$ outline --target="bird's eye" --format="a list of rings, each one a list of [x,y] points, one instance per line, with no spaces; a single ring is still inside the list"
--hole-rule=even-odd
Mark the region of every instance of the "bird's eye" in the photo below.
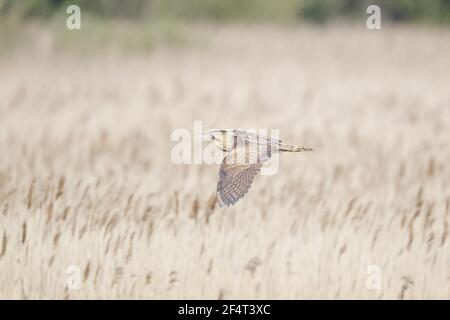
[[[211,140],[215,140],[215,136],[213,135],[211,135]]]

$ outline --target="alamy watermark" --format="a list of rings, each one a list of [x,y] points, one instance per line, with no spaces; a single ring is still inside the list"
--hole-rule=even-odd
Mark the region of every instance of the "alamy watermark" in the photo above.
[[[367,18],[366,23],[366,27],[370,30],[377,30],[381,29],[381,10],[379,6],[377,5],[369,5],[366,10],[366,13],[371,15]]]
[[[66,269],[66,286],[68,290],[80,290],[81,288],[81,270],[80,266],[76,265],[69,265]]]
[[[367,271],[368,277],[366,283],[366,285],[367,289],[372,290],[381,290],[382,281],[381,274],[381,270],[379,266],[377,265],[370,265],[367,267]]]
[[[77,5],[73,4],[66,7],[66,13],[69,15],[66,20],[66,27],[70,30],[81,30],[81,8]],[[371,15],[369,15],[366,20],[366,27],[370,30],[381,30],[381,8],[377,5],[372,4],[367,7],[366,13]]]
[[[66,20],[66,27],[70,30],[80,30],[81,28],[81,10],[79,6],[77,5],[69,5],[66,9],[66,13],[69,15]]]
[[[203,130],[203,125],[202,121],[195,120],[193,126],[193,131],[183,128],[176,128],[171,134],[171,141],[177,143],[172,147],[171,154],[171,161],[175,164],[219,164],[224,163],[229,164],[244,165],[261,164],[261,175],[273,175],[279,172],[279,154],[276,149],[279,143],[279,129],[229,129],[221,130],[217,129]]]

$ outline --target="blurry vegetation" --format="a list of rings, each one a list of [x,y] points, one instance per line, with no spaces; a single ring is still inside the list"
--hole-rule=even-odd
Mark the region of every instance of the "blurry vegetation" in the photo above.
[[[299,17],[309,21],[321,23],[336,19],[346,19],[353,20],[366,15],[366,10],[369,5],[374,4],[381,6],[382,18],[393,22],[450,23],[450,0],[344,0],[340,1],[328,0],[304,0],[299,8],[297,12]]]
[[[209,21],[220,22],[267,22],[292,24],[298,22],[321,24],[336,21],[359,21],[364,23],[367,16],[366,9],[371,4],[377,4],[381,8],[383,21],[415,23],[450,24],[450,0],[125,0],[0,0],[0,56],[6,53],[13,54],[16,48],[25,46],[40,45],[47,50],[68,49],[72,52],[85,52],[90,49],[108,49],[143,52],[151,50],[157,45],[164,44],[172,46],[192,42],[204,42],[202,36],[195,32],[188,32],[183,26],[185,22]],[[65,24],[66,8],[72,4],[80,5],[82,17],[82,29],[90,32],[74,32],[60,26]]]
[[[20,19],[32,17],[39,18],[47,18],[57,15],[65,14],[65,7],[71,4],[78,4],[84,13],[103,18],[146,19],[158,19],[203,20],[226,21],[232,20],[245,21],[263,20],[274,21],[308,21],[318,23],[322,23],[334,20],[352,20],[367,15],[365,11],[368,5],[375,4],[381,6],[383,18],[395,22],[413,22],[450,23],[450,0],[129,0],[125,1],[121,0],[0,0],[0,18]]]

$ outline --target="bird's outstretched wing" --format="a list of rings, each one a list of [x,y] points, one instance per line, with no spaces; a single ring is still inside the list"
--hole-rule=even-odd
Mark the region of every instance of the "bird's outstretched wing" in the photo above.
[[[249,145],[243,145],[235,148],[226,155],[221,164],[219,175],[219,180],[217,186],[217,194],[218,202],[220,207],[233,205],[247,193],[252,183],[255,176],[260,172],[263,162],[267,161],[270,157],[270,153],[266,152],[266,148],[257,148],[257,146],[251,144]]]

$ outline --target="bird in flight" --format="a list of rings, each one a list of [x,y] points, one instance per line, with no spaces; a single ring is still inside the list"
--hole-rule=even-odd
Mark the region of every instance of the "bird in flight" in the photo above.
[[[259,135],[255,132],[237,129],[213,129],[203,133],[204,140],[213,141],[217,147],[226,154],[222,161],[219,173],[219,180],[217,184],[217,198],[220,207],[233,205],[247,193],[252,183],[254,178],[260,171],[264,163],[267,162],[274,153],[283,152],[300,152],[313,151],[313,148],[283,144],[281,140]]]

